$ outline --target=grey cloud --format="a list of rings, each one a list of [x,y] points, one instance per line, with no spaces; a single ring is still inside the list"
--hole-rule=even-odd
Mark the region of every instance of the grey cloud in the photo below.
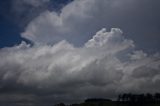
[[[4,48],[0,50],[0,57],[2,61],[0,61],[0,69],[1,83],[0,92],[3,92],[3,95],[8,96],[12,94],[19,96],[24,96],[23,100],[27,101],[31,94],[33,95],[30,102],[36,101],[48,103],[52,102],[76,102],[80,101],[88,97],[106,97],[115,98],[115,95],[126,91],[135,92],[155,92],[159,90],[159,86],[155,86],[159,83],[159,73],[158,71],[160,67],[159,56],[158,54],[154,55],[149,55],[141,50],[135,50],[135,45],[132,40],[126,39],[123,35],[121,29],[114,28],[108,33],[105,28],[99,31],[89,40],[81,47],[76,47],[72,44],[64,40],[57,43],[53,45],[35,45],[31,46],[23,42],[19,45],[12,47],[8,48]],[[127,60],[120,60],[124,55]],[[148,87],[145,89],[146,85]],[[150,73],[149,75],[146,73]],[[144,88],[143,90],[140,88]],[[12,100],[16,101],[15,99]]]
[[[24,27],[26,27],[29,22],[36,17],[42,12],[46,10],[47,8],[48,10],[48,5],[50,0],[12,0],[10,3],[11,6],[10,7],[9,12],[10,10],[10,15],[12,15],[12,19],[9,20],[16,22],[15,23],[18,25],[23,28]]]
[[[53,44],[63,39],[67,39],[68,41],[73,43],[77,45],[82,45],[91,38],[91,35],[95,33],[95,32],[103,27],[107,27],[107,30],[113,27],[118,27],[122,29],[125,33],[127,36],[127,38],[131,38],[135,41],[139,48],[142,48],[147,51],[155,51],[159,50],[159,38],[160,40],[159,33],[159,21],[160,23],[159,6],[160,2],[158,0],[154,1],[150,0],[140,0],[142,1],[136,0],[93,0],[75,0],[74,2],[70,3],[63,8],[61,14],[57,14],[56,12],[52,11],[53,12],[48,12],[48,11],[43,13],[29,24],[25,32],[21,34],[23,37],[33,41],[34,42],[45,43],[49,43]]]
[[[49,0],[21,0],[22,3],[31,5],[35,7],[42,5],[45,3],[51,1]],[[19,0],[19,2],[20,2],[20,1]]]
[[[143,67],[138,67],[138,68],[134,70],[133,77],[140,78],[147,77],[151,77],[155,76],[159,74],[159,70],[153,69],[149,67],[143,66],[145,67],[141,66]]]
[[[51,10],[54,11],[52,10],[59,12],[62,7],[68,3],[72,1],[73,0],[66,0],[63,2],[62,2],[63,0],[4,0],[6,1],[1,1],[0,6],[0,15],[10,22],[14,23],[19,29],[20,27],[20,31],[24,31],[24,29],[28,24],[29,23],[35,18],[37,17],[43,12],[47,10]]]
[[[125,92],[141,93],[146,92],[158,92],[160,88],[159,84],[160,82],[160,57],[159,53],[155,54],[149,54],[142,49],[148,49],[148,45],[156,49],[159,48],[155,45],[159,38],[158,34],[159,32],[158,28],[159,18],[158,10],[160,1],[142,0],[141,1],[135,0],[75,0],[67,5],[62,9],[60,14],[53,11],[45,11],[32,21],[26,28],[25,32],[21,33],[23,37],[34,42],[33,46],[24,42],[18,45],[12,47],[0,49],[0,92],[4,94],[0,94],[0,100],[4,101],[4,99],[10,97],[9,100],[18,101],[43,102],[47,103],[54,102],[73,102],[80,101],[88,97],[103,97],[114,98],[117,94]],[[44,2],[43,1],[24,0],[25,5],[41,6]],[[124,35],[121,29],[112,27],[119,27],[123,29]],[[148,42],[156,42],[150,45]],[[141,49],[136,49],[142,46],[144,47]],[[142,45],[142,38],[145,39]],[[80,44],[80,48],[76,46]],[[106,31],[110,29],[111,28],[111,31]],[[19,99],[15,99],[16,96]],[[134,40],[128,39],[133,38]],[[101,29],[103,27],[107,27],[105,28]],[[147,45],[145,45],[147,41]]]

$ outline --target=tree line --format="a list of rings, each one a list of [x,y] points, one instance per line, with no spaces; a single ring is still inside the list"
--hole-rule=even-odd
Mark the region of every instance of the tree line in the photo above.
[[[116,101],[113,101],[109,99],[97,98],[93,98],[87,99],[82,103],[78,104],[74,104],[66,105],[64,103],[60,103],[53,106],[139,106],[137,105],[144,106],[153,106],[153,104],[159,104],[158,106],[160,105],[160,93],[150,94],[151,93],[141,94],[135,94],[129,93],[125,93],[123,94],[119,94]]]
[[[127,93],[123,93],[125,94],[120,94],[117,99],[117,101],[122,102],[142,102],[146,103],[150,102],[154,103],[152,102],[160,102],[160,93],[150,94],[151,93],[143,94],[137,94]]]

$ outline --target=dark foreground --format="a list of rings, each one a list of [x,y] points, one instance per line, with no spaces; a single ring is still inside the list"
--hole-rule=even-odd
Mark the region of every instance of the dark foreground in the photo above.
[[[86,99],[84,102],[75,104],[67,104],[61,103],[53,105],[55,104],[52,102],[35,102],[31,103],[26,101],[8,102],[3,101],[5,102],[0,101],[0,106],[160,106],[160,93],[150,94],[151,93],[143,94],[137,94],[126,93],[118,95],[117,100],[115,101],[113,101],[109,99],[98,98],[94,98]]]
[[[105,102],[86,102],[78,104],[76,104],[66,105],[62,103],[55,105],[56,106],[160,106],[160,103],[138,103],[124,102],[111,101],[107,101]]]
[[[116,101],[113,101],[109,99],[99,99],[97,98],[87,99],[82,103],[76,104],[66,105],[62,103],[55,105],[56,106],[160,106],[160,93],[156,93],[153,95],[148,93],[146,94],[138,94],[124,93],[126,94],[121,94],[118,96]]]

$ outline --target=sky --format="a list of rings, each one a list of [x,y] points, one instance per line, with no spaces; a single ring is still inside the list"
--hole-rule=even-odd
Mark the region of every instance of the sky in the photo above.
[[[48,105],[60,102],[71,103],[80,102],[87,98],[108,98],[115,99],[118,94],[127,92],[136,93],[152,93],[159,92],[160,86],[160,41],[160,15],[159,10],[160,0],[86,0],[5,0],[0,2],[0,104],[4,105],[30,105],[37,106],[49,104]]]

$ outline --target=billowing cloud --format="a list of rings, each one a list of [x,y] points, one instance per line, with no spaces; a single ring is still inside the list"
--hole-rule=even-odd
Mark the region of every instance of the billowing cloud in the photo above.
[[[4,48],[0,50],[0,73],[1,83],[0,92],[3,93],[0,98],[6,98],[10,96],[9,100],[20,101],[25,101],[34,102],[38,101],[45,102],[68,102],[73,102],[80,101],[88,97],[102,97],[115,98],[115,94],[116,95],[123,92],[134,92],[138,93],[147,92],[154,92],[159,91],[160,87],[159,85],[160,79],[159,80],[160,72],[159,73],[160,66],[160,58],[159,54],[155,54],[154,56],[150,56],[141,50],[135,50],[135,45],[133,41],[125,38],[122,31],[117,28],[113,28],[108,33],[104,27],[103,29],[99,31],[89,40],[81,47],[77,47],[67,41],[63,40],[53,45],[35,45],[31,46],[23,42],[19,45],[12,47],[8,48]],[[12,99],[17,96],[18,100]],[[19,98],[24,97],[21,99]]]
[[[31,21],[26,29],[27,30],[22,33],[22,37],[26,38],[36,43],[45,43],[53,44],[59,41],[66,39],[70,42],[74,43],[76,45],[82,45],[90,39],[94,33],[104,27],[108,30],[114,27],[120,28],[124,31],[128,38],[133,39],[139,47],[149,51],[156,50],[159,48],[159,41],[160,37],[159,26],[159,22],[160,17],[159,12],[159,6],[160,2],[156,0],[157,1],[147,0],[140,0],[142,1],[136,0],[75,0],[64,7],[61,11],[61,13],[57,13],[53,11],[47,11],[43,12],[40,16]]]
[[[21,44],[11,47],[7,47],[0,49],[0,101],[7,102],[26,103],[39,103],[43,102],[47,103],[66,102],[78,102],[88,97],[98,97],[115,98],[119,93],[128,92],[139,93],[152,92],[150,93],[158,92],[160,88],[160,53],[153,54],[149,54],[142,49],[138,49],[141,43],[137,44],[138,40],[142,42],[142,37],[147,42],[148,38],[156,37],[155,42],[160,39],[157,35],[159,31],[155,23],[159,21],[159,16],[157,13],[157,6],[160,2],[159,1],[143,0],[76,0],[63,7],[60,13],[48,10],[42,13],[28,24],[25,30],[21,35],[24,38],[33,42],[33,45],[25,43],[23,40]],[[45,7],[50,0],[22,0],[19,2],[17,0],[13,6],[13,11],[18,14],[24,13],[30,7],[41,13],[40,7],[43,11],[49,7]],[[17,5],[22,6],[20,9]],[[125,32],[123,35],[122,28]],[[118,28],[112,28],[114,27],[120,27]],[[134,40],[128,39],[133,38]]]

